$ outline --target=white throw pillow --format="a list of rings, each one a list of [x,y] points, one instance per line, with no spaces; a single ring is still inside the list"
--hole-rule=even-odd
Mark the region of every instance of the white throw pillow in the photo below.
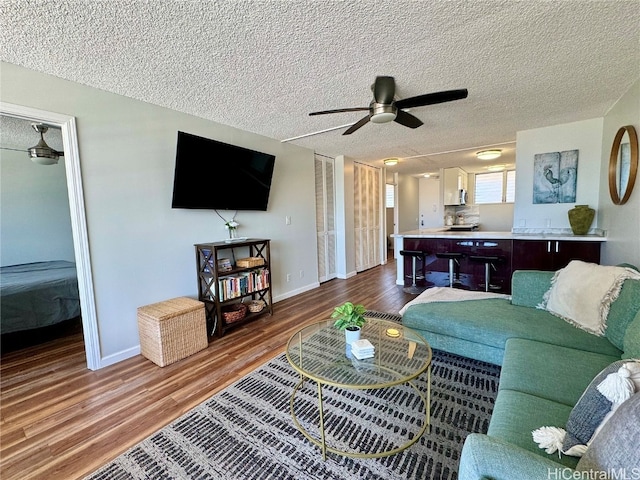
[[[610,305],[618,296],[623,283],[628,278],[640,279],[640,272],[630,268],[614,266],[606,266],[574,260],[554,275],[551,288],[545,294],[543,303],[538,306],[584,330],[599,336],[604,335]]]

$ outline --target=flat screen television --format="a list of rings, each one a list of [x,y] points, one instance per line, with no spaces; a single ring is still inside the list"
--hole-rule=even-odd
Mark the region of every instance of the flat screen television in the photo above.
[[[177,142],[172,208],[199,209],[242,210],[267,211],[268,201],[276,156],[178,131]]]

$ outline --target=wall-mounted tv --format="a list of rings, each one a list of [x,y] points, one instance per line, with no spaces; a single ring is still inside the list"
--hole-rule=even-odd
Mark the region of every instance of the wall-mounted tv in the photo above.
[[[267,211],[268,201],[276,156],[178,131],[177,143],[172,208],[236,210],[250,210]]]

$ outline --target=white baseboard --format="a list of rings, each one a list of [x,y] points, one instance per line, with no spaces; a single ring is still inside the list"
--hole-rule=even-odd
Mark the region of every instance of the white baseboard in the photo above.
[[[283,300],[314,289],[320,286],[320,282],[316,282],[309,284],[297,289],[288,291],[282,294],[273,297],[273,302],[276,303]]]
[[[357,275],[357,271],[352,271],[345,274],[339,274],[338,273],[337,278],[344,279],[348,279],[353,277]]]
[[[98,368],[106,367],[135,356],[141,354],[141,349],[139,344],[135,346],[130,348],[107,356],[100,359],[100,364]]]

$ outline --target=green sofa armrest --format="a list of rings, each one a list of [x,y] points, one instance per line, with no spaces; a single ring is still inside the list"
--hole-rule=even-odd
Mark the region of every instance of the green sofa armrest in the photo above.
[[[458,476],[459,480],[481,480],[485,479],[498,480],[511,480],[515,479],[532,480],[546,480],[556,478],[573,478],[574,470],[561,464],[552,461],[515,445],[503,441],[497,438],[481,434],[470,434],[466,439],[462,451]]]
[[[529,270],[515,270],[512,275],[512,298],[511,302],[515,305],[536,308],[543,300],[544,294],[548,291],[551,286],[551,281],[556,272],[551,271]]]

